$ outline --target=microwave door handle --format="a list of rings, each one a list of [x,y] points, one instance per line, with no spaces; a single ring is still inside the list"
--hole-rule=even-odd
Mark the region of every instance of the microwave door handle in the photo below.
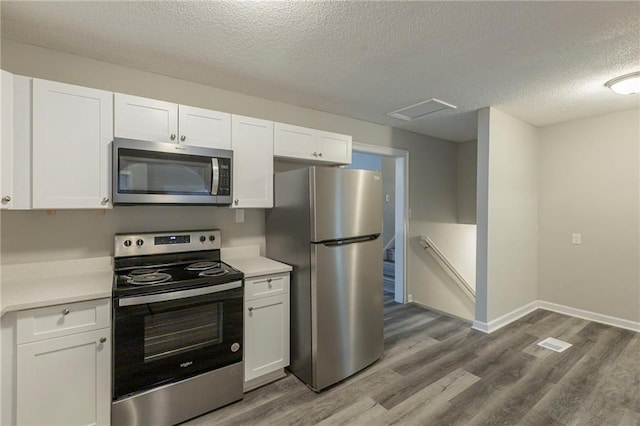
[[[212,172],[211,191],[211,195],[217,195],[218,191],[219,183],[219,163],[217,158],[212,158]]]

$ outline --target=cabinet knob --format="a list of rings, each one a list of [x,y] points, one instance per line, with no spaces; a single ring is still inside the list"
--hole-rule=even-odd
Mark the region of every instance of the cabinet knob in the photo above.
[[[11,197],[9,196],[5,196],[0,200],[4,203],[7,203],[11,201]]]
[[[62,312],[62,314],[66,316],[67,315],[70,313],[70,310],[66,308],[66,310],[65,308]]]
[[[99,340],[100,343],[105,343],[107,339],[106,337],[101,337]]]
[[[320,157],[322,157],[323,154],[321,152],[317,155]]]
[[[317,152],[313,152],[312,154],[315,158],[316,157],[318,156]]]
[[[239,200],[237,199],[234,200],[234,205],[238,206],[237,205],[239,204]]]
[[[184,135],[183,134],[180,138],[181,141],[185,141],[186,140],[186,136]]]
[[[272,281],[272,279],[270,278],[266,280],[268,281],[266,282],[271,283]]]
[[[254,308],[252,307],[250,307],[248,308],[249,312],[252,312]]]
[[[102,200],[102,203],[103,205],[108,203],[109,202],[109,198],[108,197],[104,197]]]
[[[176,138],[176,134],[171,134],[170,137],[171,140],[175,140]]]

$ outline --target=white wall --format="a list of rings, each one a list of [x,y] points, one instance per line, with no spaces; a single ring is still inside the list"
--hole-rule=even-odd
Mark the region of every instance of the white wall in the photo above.
[[[477,217],[478,221],[478,251],[477,284],[478,298],[476,321],[489,322],[537,299],[538,275],[538,183],[539,131],[532,126],[492,107],[479,112]]]
[[[640,194],[640,108],[574,121],[541,129],[540,172],[539,299],[633,321],[640,322]],[[572,233],[582,233],[582,245],[572,245]]]
[[[455,143],[345,117],[232,92],[121,66],[2,39],[2,68],[14,73],[147,97],[352,135],[356,142],[403,149],[410,151],[409,204],[413,214],[409,224],[408,291],[420,292],[428,281],[437,283],[438,277],[425,262],[418,238],[428,230],[429,224],[456,223],[456,174],[457,148]],[[218,226],[222,229],[225,246],[248,243],[264,245],[264,211],[248,209],[245,225],[235,225],[231,211],[225,208],[194,207],[189,209],[156,207],[129,207],[107,211],[104,217],[93,211],[60,212],[51,218],[43,212],[16,212],[2,213],[2,255],[4,264],[65,258],[101,256],[112,252],[113,233],[128,230],[160,230]],[[428,292],[418,301],[444,311],[450,311],[447,305],[434,306]]]

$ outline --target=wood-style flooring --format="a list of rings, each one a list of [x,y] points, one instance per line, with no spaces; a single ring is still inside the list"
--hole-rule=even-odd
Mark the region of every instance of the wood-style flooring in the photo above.
[[[184,423],[189,426],[204,425],[461,425],[640,425],[640,334],[630,331],[542,310],[538,310],[510,325],[489,335],[472,330],[469,323],[412,305],[400,305],[385,296],[385,349],[383,357],[367,369],[319,394],[314,393],[293,375],[245,394],[244,400]],[[553,337],[572,343],[572,347],[559,354],[535,345],[546,337]]]

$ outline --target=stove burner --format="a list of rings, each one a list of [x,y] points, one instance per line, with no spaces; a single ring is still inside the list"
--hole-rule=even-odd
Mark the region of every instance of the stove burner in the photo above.
[[[185,270],[192,271],[203,271],[208,270],[213,268],[218,269],[220,268],[220,262],[206,261],[202,261],[204,262],[199,262],[188,265],[185,269]]]
[[[126,276],[134,277],[151,274],[156,274],[160,272],[160,270],[158,269],[148,268],[150,269],[136,269],[128,272]]]
[[[172,278],[171,275],[166,273],[152,272],[153,273],[140,274],[136,276],[130,277],[127,281],[128,284],[139,285],[146,285],[162,283],[168,281]]]
[[[225,275],[229,272],[228,271],[219,267],[215,268],[211,268],[203,271],[199,273],[200,276],[213,277],[221,276]]]

